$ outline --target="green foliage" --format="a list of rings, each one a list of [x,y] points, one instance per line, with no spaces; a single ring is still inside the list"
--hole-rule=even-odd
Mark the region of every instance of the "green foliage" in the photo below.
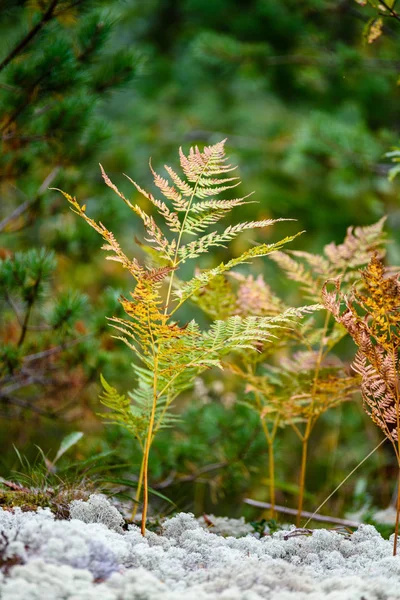
[[[27,206],[2,224],[1,229],[9,231],[19,229],[31,219],[40,208],[43,194],[62,166],[64,170],[93,159],[94,154],[109,135],[97,111],[101,98],[130,81],[134,73],[136,59],[132,51],[113,51],[107,46],[113,27],[112,22],[94,2],[77,3],[71,0],[49,0],[45,2],[24,2],[2,8],[3,23],[0,50],[0,125],[2,133],[2,157],[0,161],[1,183],[6,194],[4,209],[11,209],[18,196],[11,185],[18,180],[18,191],[32,196]]]
[[[25,511],[34,511],[38,508],[49,507],[60,519],[68,516],[68,506],[71,501],[77,499],[87,499],[92,488],[91,482],[85,480],[84,470],[80,470],[81,483],[77,486],[75,478],[79,473],[75,472],[71,480],[67,475],[69,469],[64,466],[60,468],[56,465],[63,455],[76,445],[83,436],[82,432],[72,432],[62,439],[54,458],[50,460],[41,448],[37,447],[39,453],[34,462],[30,461],[14,447],[19,463],[19,470],[13,473],[13,481],[0,477],[0,505],[9,508],[19,507]]]
[[[82,319],[88,314],[89,308],[86,296],[76,292],[64,291],[54,298],[52,285],[57,269],[55,254],[42,248],[15,253],[0,260],[0,312],[2,316],[0,356],[0,403],[8,419],[19,418],[26,413],[35,413],[39,415],[55,416],[56,412],[62,413],[77,388],[85,385],[91,377],[91,365],[101,363],[101,356],[96,357],[94,351],[101,341],[92,339],[93,333],[88,333]],[[54,392],[63,390],[63,396],[58,403],[54,403]],[[86,362],[84,370],[81,366],[82,358]],[[94,358],[90,361],[89,357],[92,352]],[[94,327],[93,332],[102,329]]]
[[[134,5],[123,12],[120,27],[121,35],[142,45],[147,65],[136,87],[138,94],[119,104],[120,136],[117,143],[133,150],[124,172],[134,168],[144,178],[145,158],[152,147],[152,161],[172,160],[175,145],[183,138],[189,143],[213,143],[226,135],[246,169],[244,194],[255,188],[262,201],[258,217],[251,207],[243,207],[243,218],[296,217],[309,235],[300,241],[304,249],[314,251],[333,239],[338,240],[349,223],[360,225],[375,221],[384,214],[393,214],[398,190],[386,180],[387,165],[382,157],[389,146],[395,144],[397,135],[393,128],[396,118],[399,39],[395,20],[384,17],[384,34],[373,46],[361,43],[365,23],[376,14],[372,7],[361,7],[353,0],[343,3],[324,0],[302,2],[270,0],[266,3],[252,3],[244,18],[232,0],[227,0],[212,8],[199,1],[184,0],[181,11],[160,0],[154,0],[149,4]],[[110,158],[106,172],[120,170],[117,160]]]
[[[71,429],[86,430],[93,445],[79,445],[82,460],[106,447],[100,421],[95,419],[99,372],[121,392],[136,381],[130,404],[148,417],[152,404],[151,365],[138,378],[130,369],[129,348],[110,338],[104,314],[130,321],[117,297],[129,294],[129,271],[110,261],[103,270],[96,261],[97,235],[72,214],[66,215],[59,195],[46,189],[53,185],[73,191],[96,222],[106,223],[123,247],[140,234],[140,225],[126,218],[124,203],[107,196],[96,166],[99,159],[114,182],[120,172],[133,172],[148,190],[147,156],[152,153],[152,164],[174,163],[177,142],[213,144],[229,135],[231,155],[243,165],[244,185],[227,192],[227,199],[197,198],[186,221],[189,231],[179,258],[184,259],[174,273],[169,305],[179,326],[197,316],[200,334],[208,330],[208,319],[222,322],[233,316],[276,316],[292,305],[303,304],[304,292],[317,303],[324,273],[340,274],[343,269],[320,250],[334,239],[333,255],[338,254],[345,227],[375,222],[385,214],[392,241],[388,251],[393,265],[399,262],[397,227],[398,181],[387,182],[390,159],[396,161],[398,97],[397,90],[399,43],[397,18],[380,3],[321,0],[251,3],[243,13],[232,0],[216,3],[186,0],[179,4],[162,0],[139,3],[72,2],[59,0],[49,20],[41,22],[52,1],[10,1],[0,8],[0,65],[33,29],[34,35],[0,72],[0,128],[13,118],[1,135],[0,182],[0,258],[10,260],[4,267],[15,283],[6,290],[14,306],[5,298],[2,278],[0,306],[0,410],[3,421],[0,433],[5,448],[18,444],[31,456],[36,442],[48,450]],[[232,466],[201,474],[215,461],[210,447],[226,461],[234,460],[248,421],[255,425],[273,396],[259,393],[261,409],[239,373],[229,379],[221,398],[214,391],[224,374],[206,369],[202,376],[214,407],[192,409],[188,431],[184,402],[196,400],[200,392],[183,382],[170,417],[184,414],[185,424],[156,433],[150,459],[151,483],[170,496],[169,480],[179,479],[172,494],[181,507],[201,512],[210,495],[201,500],[203,478],[214,499],[228,497],[220,512],[238,511],[241,494],[264,497],[268,480],[262,430],[246,455]],[[242,358],[251,357],[251,376],[268,383],[279,397],[295,395],[304,386],[308,408],[321,340],[325,338],[324,357],[319,379],[350,376],[345,361],[351,350],[340,325],[329,322],[326,337],[319,315],[277,330],[254,352],[247,347],[221,359],[245,372]],[[328,479],[338,481],[366,454],[370,439],[379,435],[355,403],[346,403],[324,414],[314,426],[307,469],[307,491],[322,495]],[[291,238],[297,230],[308,230],[295,244],[308,257],[285,253],[294,283],[258,258],[268,246],[269,229],[258,231],[260,245],[254,245],[252,230],[243,230],[226,249],[218,245],[194,259],[196,270],[191,284],[189,255],[210,242],[208,225],[220,234],[236,224],[237,213],[242,223],[294,216],[300,223],[280,222],[281,237]],[[298,462],[286,458],[301,455],[298,440],[290,427],[278,427],[275,447],[278,502],[290,502],[289,484],[298,479]],[[11,270],[22,269],[29,247],[55,253],[58,267],[43,278],[40,293],[32,306],[23,343],[19,346],[29,295],[35,292],[29,269],[20,287]],[[389,503],[392,454],[384,449],[365,466],[369,487],[377,505]],[[155,221],[169,242],[175,237],[173,213],[185,214],[167,198],[168,212],[134,187],[124,195]],[[113,450],[123,443],[129,450],[130,471],[121,466],[120,479],[129,479],[139,460],[138,443],[112,426],[106,430]],[[134,255],[153,269],[171,265],[153,245],[139,245]],[[348,487],[332,505],[333,512],[349,506],[351,491]],[[296,352],[305,370],[292,379],[283,367],[296,364]],[[233,198],[246,195],[255,188],[259,205]],[[11,451],[2,453],[3,473],[12,461]],[[158,291],[165,300],[170,272]],[[135,79],[133,92],[121,92],[133,75]],[[248,248],[254,269],[241,261]],[[195,426],[203,419],[203,443]],[[304,496],[310,504],[319,504],[320,497]],[[356,264],[344,274],[358,277]],[[305,420],[294,423],[304,433]],[[225,397],[235,405],[224,410]],[[351,279],[341,284],[347,294]],[[190,386],[195,368],[187,372]],[[161,413],[166,395],[157,403]],[[309,264],[320,253],[322,262]],[[135,344],[125,332],[115,332]],[[196,478],[184,485],[184,476]],[[383,158],[388,148],[395,154]]]
[[[106,14],[97,1],[47,0],[43,2],[29,1],[3,3],[0,9],[0,126],[1,133],[0,186],[2,199],[0,213],[0,368],[0,403],[6,417],[19,419],[26,414],[49,415],[63,414],[65,408],[90,381],[92,367],[105,361],[99,347],[102,341],[93,339],[92,334],[100,330],[86,297],[70,280],[62,254],[66,244],[78,243],[77,236],[57,214],[57,208],[47,189],[56,177],[70,181],[76,177],[76,168],[92,160],[110,133],[99,112],[100,103],[111,98],[111,92],[124,86],[132,80],[136,67],[134,52],[114,49],[110,41],[116,21]],[[44,226],[42,218],[45,214],[48,218]]]
[[[109,385],[102,375],[100,377],[103,388],[103,393],[100,397],[101,402],[112,412],[99,415],[105,418],[111,423],[115,423],[124,427],[134,435],[142,444],[142,437],[145,435],[148,421],[145,410],[141,411],[132,406],[131,399],[124,395],[120,395],[115,388]]]

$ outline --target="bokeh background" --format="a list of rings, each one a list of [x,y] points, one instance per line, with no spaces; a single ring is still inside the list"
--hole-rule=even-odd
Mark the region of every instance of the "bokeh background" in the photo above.
[[[305,229],[294,247],[320,253],[329,241],[341,242],[349,226],[372,224],[387,214],[388,262],[399,265],[399,182],[388,177],[393,164],[386,156],[399,142],[400,21],[387,10],[380,22],[375,4],[352,0],[178,0],[117,1],[41,0],[8,0],[0,3],[0,121],[2,134],[0,164],[0,471],[5,478],[30,475],[44,457],[53,457],[64,434],[79,430],[86,434],[70,452],[70,461],[80,466],[58,476],[93,479],[103,488],[113,484],[127,493],[134,489],[140,456],[130,436],[115,427],[105,427],[99,417],[99,372],[122,391],[133,387],[130,351],[112,338],[104,317],[119,313],[118,295],[129,290],[131,282],[115,263],[105,262],[97,236],[70,211],[64,198],[52,187],[64,189],[87,205],[87,212],[107,225],[132,253],[140,252],[134,240],[143,233],[122,202],[102,182],[98,165],[100,161],[113,181],[138,201],[123,172],[147,189],[152,189],[148,160],[161,172],[163,163],[178,166],[178,146],[213,144],[226,137],[230,160],[240,166],[240,196],[255,191],[256,203],[240,209],[240,220],[286,217],[297,221],[279,224],[258,238],[272,241]],[[183,421],[156,440],[151,465],[153,489],[167,498],[153,496],[156,509],[166,513],[174,508],[253,517],[256,513],[241,503],[246,495],[266,500],[265,448],[255,415],[242,405],[232,377],[211,373],[177,407]],[[364,414],[359,400],[326,414],[314,434],[307,485],[306,508],[313,508],[379,441],[380,435]],[[340,514],[364,504],[386,507],[393,491],[390,481],[395,469],[390,449],[381,448],[331,501],[330,511]],[[297,491],[299,447],[295,437],[285,431],[277,445],[278,501],[293,505]],[[288,303],[301,304],[298,292],[269,261],[258,261],[253,266]],[[253,234],[239,238],[231,250],[235,254],[253,241]],[[341,348],[344,360],[353,354],[350,342]],[[201,266],[217,264],[219,253],[206,258]]]

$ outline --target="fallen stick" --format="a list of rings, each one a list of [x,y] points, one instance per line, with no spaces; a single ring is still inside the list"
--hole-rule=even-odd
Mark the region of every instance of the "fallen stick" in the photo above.
[[[351,527],[358,528],[361,523],[359,522],[343,519],[321,515],[311,513],[307,511],[302,511],[301,513],[302,517],[308,518],[317,521],[331,523],[339,525],[346,527]],[[259,501],[248,498],[244,498],[244,503],[260,508],[267,509],[272,509],[276,511],[281,513],[293,515],[297,515],[297,510],[290,508],[278,505],[273,506],[269,503]]]

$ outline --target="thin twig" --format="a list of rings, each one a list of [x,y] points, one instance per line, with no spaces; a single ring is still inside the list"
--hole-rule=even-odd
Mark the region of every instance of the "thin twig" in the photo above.
[[[387,4],[385,0],[380,0],[380,4],[384,6],[389,12],[392,17],[399,21],[400,21],[400,15],[391,7]],[[388,16],[381,12],[379,14],[382,16]]]
[[[32,200],[27,200],[19,206],[7,217],[0,222],[0,232],[4,230],[7,226],[7,225],[29,209],[33,204],[35,202]],[[36,202],[36,197],[35,200]]]
[[[16,219],[23,214],[38,202],[38,201],[41,196],[47,189],[51,184],[57,175],[61,167],[55,166],[40,186],[36,195],[33,199],[29,199],[24,202],[19,206],[7,217],[3,219],[0,223],[0,233],[6,228],[9,223]]]
[[[353,527],[357,528],[361,523],[359,522],[333,517],[322,515],[313,514],[307,511],[302,511],[300,516],[307,518],[317,521],[322,522],[331,523],[341,525],[345,527]],[[259,501],[247,498],[243,501],[249,505],[265,509],[272,509],[272,504]],[[298,512],[297,509],[290,508],[278,505],[275,505],[274,508],[277,512],[296,516]]]
[[[168,487],[172,485],[197,481],[200,476],[206,473],[226,467],[229,463],[227,460],[222,462],[214,463],[203,467],[197,470],[196,472],[186,476],[178,477],[175,480],[174,471],[165,479],[159,483],[152,486],[156,489],[163,489]]]
[[[304,527],[306,527],[309,521],[316,516],[319,511],[326,503],[354,473],[369,457],[387,441],[386,436],[374,449],[365,456],[363,460],[358,463],[352,470],[341,482],[331,493],[318,507],[314,512],[307,522],[305,523]]]
[[[3,402],[12,405],[31,410],[33,412],[45,417],[52,419],[56,419],[56,415],[48,412],[36,406],[30,402],[22,400],[9,395],[6,396],[1,396]]]
[[[93,336],[93,333],[91,333],[80,337],[63,343],[58,346],[33,354],[27,356],[23,358],[24,363],[42,359],[60,352],[70,347],[80,343]]]
[[[21,53],[41,30],[54,16],[54,11],[57,5],[59,0],[52,0],[48,8],[43,15],[41,19],[28,33],[14,48],[8,55],[0,64],[0,71],[2,71],[17,55]]]

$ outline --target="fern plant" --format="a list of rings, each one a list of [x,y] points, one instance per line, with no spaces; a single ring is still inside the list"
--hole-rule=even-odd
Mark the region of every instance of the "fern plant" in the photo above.
[[[274,518],[275,496],[275,458],[274,453],[275,441],[279,428],[284,427],[281,398],[275,397],[272,388],[267,382],[265,377],[256,375],[257,367],[262,363],[272,354],[278,354],[282,348],[287,347],[292,336],[297,336],[297,323],[296,326],[282,330],[267,344],[258,344],[256,351],[246,351],[239,354],[234,360],[226,359],[224,365],[228,370],[245,383],[245,392],[251,394],[239,402],[248,407],[257,414],[268,449],[268,482],[271,507],[271,518]],[[256,279],[253,275],[245,275],[241,273],[232,272],[225,275],[218,275],[204,288],[191,299],[207,314],[213,318],[221,318],[225,319],[233,315],[238,315],[244,318],[250,315],[261,317],[272,317],[282,313],[289,308],[281,299],[276,296],[260,274]]]
[[[340,334],[336,331],[329,336],[324,328],[319,327],[311,317],[283,331],[267,345],[259,345],[256,352],[242,352],[237,360],[227,360],[230,371],[244,382],[247,396],[243,402],[258,414],[268,450],[268,481],[271,518],[275,515],[275,445],[278,433],[289,425],[299,438],[302,445],[297,522],[299,527],[304,495],[308,448],[311,433],[320,416],[328,410],[349,399],[356,386],[357,377],[348,375],[340,360],[327,355],[335,340],[343,337],[343,327]],[[287,308],[283,301],[273,293],[261,276],[257,278],[234,274],[234,280],[206,288],[199,298],[200,305],[208,308],[208,312],[219,310],[233,310],[242,315],[251,314],[267,317],[284,312]],[[320,355],[320,344],[324,333],[323,356]],[[218,300],[225,297],[225,305]]]
[[[400,409],[399,382],[400,362],[399,358],[400,340],[400,287],[399,274],[389,276],[381,260],[375,254],[366,268],[361,273],[360,285],[354,286],[349,294],[344,294],[340,280],[334,280],[334,290],[329,292],[326,285],[323,291],[323,303],[332,314],[338,323],[345,327],[359,348],[353,363],[353,370],[361,376],[361,390],[365,410],[391,443],[395,453],[399,471],[396,520],[393,553],[396,556],[399,525],[400,501]]]
[[[320,414],[329,408],[349,398],[358,385],[355,379],[347,374],[338,360],[330,354],[339,341],[346,335],[346,331],[339,322],[332,322],[330,312],[327,310],[322,327],[311,326],[299,333],[302,338],[300,351],[307,357],[302,369],[294,369],[299,377],[303,377],[302,392],[306,398],[302,417],[303,427],[291,424],[302,445],[302,453],[299,486],[299,496],[297,520],[299,526],[303,506],[309,439]],[[374,253],[384,257],[386,236],[383,230],[385,217],[374,224],[363,227],[349,227],[343,242],[339,244],[332,242],[325,246],[321,255],[299,251],[276,253],[270,257],[281,267],[288,277],[299,284],[303,297],[309,301],[320,302],[323,286],[327,279],[340,276],[345,289],[349,289],[359,277],[359,268],[367,264]],[[283,370],[282,375],[285,380],[286,375]]]
[[[358,385],[358,376],[349,374],[339,359],[332,355],[333,347],[346,335],[346,330],[338,323],[333,324],[328,311],[322,326],[318,325],[312,317],[283,332],[268,344],[258,348],[258,352],[246,352],[241,354],[239,362],[229,362],[229,369],[245,383],[245,389],[249,394],[246,404],[258,414],[268,448],[268,467],[269,495],[272,517],[275,504],[275,469],[274,448],[277,435],[282,428],[290,426],[302,444],[297,521],[299,527],[303,507],[309,439],[320,416],[328,410],[351,398]],[[368,227],[349,228],[342,244],[331,243],[326,246],[322,255],[296,251],[272,253],[271,257],[284,271],[288,277],[301,285],[301,290],[306,300],[320,302],[322,286],[327,277],[341,275],[347,287],[358,278],[358,267],[368,263],[372,252],[377,251],[383,256],[385,236],[383,232],[384,218]],[[195,297],[196,302],[212,316],[225,318],[230,314],[266,316],[270,317],[286,310],[287,306],[271,289],[260,275],[256,278],[233,273],[228,277],[220,276],[215,279]]]
[[[207,229],[222,219],[233,209],[247,202],[247,198],[225,200],[217,198],[221,193],[239,185],[239,179],[230,174],[235,168],[226,161],[225,140],[200,151],[196,146],[186,155],[180,149],[180,163],[183,174],[179,174],[169,166],[165,166],[169,179],[162,177],[151,168],[155,184],[165,200],[157,199],[128,177],[136,191],[154,206],[163,222],[161,226],[137,204],[132,203],[111,181],[101,167],[104,181],[142,221],[146,234],[143,246],[149,258],[148,264],[143,265],[135,258],[131,258],[124,252],[112,233],[101,223],[97,223],[86,214],[86,207],[64,192],[74,211],[102,236],[109,259],[120,263],[134,278],[136,285],[129,298],[120,299],[127,318],[110,318],[110,323],[117,331],[117,337],[127,344],[139,360],[140,365],[135,366],[136,386],[129,399],[104,382],[103,402],[110,408],[109,420],[123,425],[129,429],[139,442],[143,455],[136,496],[136,505],[143,487],[143,504],[141,530],[144,536],[148,507],[148,469],[149,455],[153,440],[160,428],[169,424],[169,410],[177,396],[192,386],[199,373],[212,367],[221,367],[221,359],[233,351],[256,348],[257,344],[269,342],[278,328],[289,327],[300,317],[314,308],[290,309],[270,317],[232,315],[225,319],[217,319],[204,332],[194,320],[181,326],[175,319],[175,313],[179,308],[218,276],[254,258],[269,255],[297,236],[290,236],[272,244],[260,244],[214,268],[195,273],[190,281],[182,281],[176,276],[180,266],[192,259],[196,259],[213,248],[225,245],[245,230],[269,227],[281,219],[244,222],[229,226],[221,231]]]

